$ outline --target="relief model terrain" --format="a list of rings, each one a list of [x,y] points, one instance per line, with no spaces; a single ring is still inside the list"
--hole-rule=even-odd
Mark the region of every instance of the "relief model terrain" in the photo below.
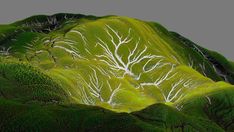
[[[218,132],[234,130],[234,64],[218,53],[204,48],[183,37],[177,33],[169,31],[158,23],[144,21],[132,18],[120,16],[110,16],[100,17],[61,13],[50,16],[42,15],[35,16],[7,25],[0,25],[0,131],[98,131],[102,132],[123,131],[130,132],[153,131]]]

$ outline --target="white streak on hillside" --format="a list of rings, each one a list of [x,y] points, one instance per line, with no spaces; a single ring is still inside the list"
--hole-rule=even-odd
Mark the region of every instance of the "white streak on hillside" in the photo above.
[[[83,101],[83,103],[90,105],[92,105],[96,103],[97,101],[100,102],[108,103],[109,105],[113,106],[117,103],[114,102],[114,99],[117,94],[121,89],[120,89],[122,85],[120,82],[116,87],[112,85],[111,86],[109,80],[106,81],[106,83],[103,81],[102,81],[99,79],[97,71],[93,68],[90,67],[93,72],[92,74],[88,75],[88,79],[85,79],[81,76],[79,76],[79,79],[83,84],[81,88],[79,88],[81,92],[81,95],[80,95]],[[109,94],[110,93],[107,98],[104,98],[103,96],[103,92],[107,92],[107,94],[109,90]],[[99,67],[99,69],[102,73],[103,71],[102,69],[101,71]],[[85,89],[86,87],[87,91]],[[106,74],[105,72],[104,74]],[[116,88],[113,88],[114,87]]]
[[[100,62],[101,61],[107,64],[112,70],[119,71],[119,70],[124,71],[124,72],[122,76],[123,77],[127,74],[133,77],[137,80],[139,79],[141,74],[138,74],[134,73],[133,68],[135,65],[140,63],[144,60],[146,60],[150,61],[155,58],[163,58],[163,56],[152,55],[147,53],[147,49],[148,47],[146,46],[145,45],[143,49],[140,49],[139,44],[141,40],[140,41],[140,37],[137,42],[134,43],[134,48],[132,49],[128,48],[129,52],[128,54],[121,54],[119,53],[120,47],[124,45],[128,45],[133,44],[133,37],[131,37],[131,28],[128,29],[128,34],[125,36],[121,34],[108,25],[107,24],[105,30],[110,39],[111,43],[112,44],[110,44],[99,37],[97,37],[98,40],[97,45],[98,45],[104,50],[104,54],[98,55],[96,56],[100,58]],[[124,55],[126,55],[127,61],[124,61],[123,58]],[[114,48],[113,50],[111,47],[112,45]],[[117,40],[117,41],[115,40],[116,38]]]
[[[9,48],[3,47],[1,47],[0,52],[1,55],[5,55],[6,56],[10,55],[10,52],[9,51],[13,48],[11,47],[7,47]]]

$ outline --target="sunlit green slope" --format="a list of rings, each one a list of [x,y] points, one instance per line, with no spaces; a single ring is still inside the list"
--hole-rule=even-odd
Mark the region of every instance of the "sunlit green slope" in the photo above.
[[[0,127],[8,130],[20,128],[34,130],[47,130],[46,126],[53,126],[54,129],[73,130],[79,129],[85,131],[97,127],[104,131],[114,127],[121,127],[117,122],[124,120],[128,124],[121,130],[158,131],[170,130],[185,131],[212,131],[233,130],[233,93],[233,64],[217,53],[203,48],[176,33],[167,31],[163,26],[153,22],[146,22],[128,17],[114,16],[99,17],[69,14],[57,14],[52,16],[35,16],[7,25],[0,25],[0,100],[0,112],[5,114],[0,119],[4,121]],[[8,116],[14,119],[13,124],[8,121]],[[18,111],[23,114],[15,114],[11,109]],[[40,127],[40,121],[48,121]],[[63,122],[67,122],[68,126],[60,126]],[[84,119],[87,115],[94,116],[89,118]],[[22,124],[20,122],[25,119],[29,119]],[[62,112],[68,117],[61,117]],[[39,117],[33,114],[43,114]],[[128,112],[119,114],[115,112]],[[32,121],[36,123],[28,125]],[[81,122],[76,124],[73,122]]]

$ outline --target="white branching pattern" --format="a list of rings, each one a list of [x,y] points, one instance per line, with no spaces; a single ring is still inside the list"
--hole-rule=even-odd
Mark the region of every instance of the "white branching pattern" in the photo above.
[[[74,45],[75,43],[76,45],[76,42],[71,40],[65,39],[59,38],[61,37],[57,37],[53,39],[51,37],[48,41],[48,39],[44,41],[44,45],[50,46],[52,48],[58,48],[66,52],[71,55],[73,59],[78,58],[76,57],[81,58],[83,58],[79,55],[78,50]]]
[[[154,58],[150,59],[144,64],[142,69],[144,73],[147,73],[152,71],[156,69],[157,68],[161,68],[167,65],[170,65],[170,63],[166,63],[162,61],[165,59],[161,59],[157,61],[158,62],[153,65],[148,66],[150,65],[149,64],[152,60]]]
[[[189,55],[189,59],[188,64],[189,67],[194,68],[194,62],[191,56],[192,55]]]
[[[201,52],[200,48],[197,47],[199,46],[193,45],[193,49],[195,50],[199,53],[205,58],[206,58],[206,57],[202,51]]]
[[[186,90],[195,88],[205,83],[207,81],[202,80],[198,80],[194,78],[191,75],[191,77],[188,75],[182,75],[177,73],[179,72],[174,72],[175,66],[175,64],[171,64],[170,63],[171,67],[168,71],[161,74],[155,81],[151,82],[144,82],[140,83],[141,87],[144,88],[144,86],[155,86],[160,92],[165,102],[175,102],[185,96],[184,91],[185,90],[186,92]],[[171,83],[171,87],[167,87],[161,85],[167,81],[171,81],[168,83]],[[178,79],[176,79],[177,75],[181,77]],[[173,82],[172,80],[173,78]]]
[[[163,92],[163,96],[166,102],[171,102],[175,99],[179,100],[182,96],[183,98],[183,93],[180,92],[182,92],[182,88],[178,86],[181,85],[184,81],[184,79],[180,78],[180,80],[172,84],[171,83],[171,87],[169,92],[166,96]]]
[[[69,31],[69,32],[78,34],[81,38],[86,46],[87,44],[87,39],[81,32],[81,31],[73,29]],[[85,30],[82,28],[81,28],[81,29]]]
[[[85,58],[80,55],[77,48],[76,47],[77,42],[66,38],[58,37],[45,37],[40,40],[38,39],[33,40],[31,43],[28,43],[24,46],[26,50],[31,54],[27,55],[26,56],[27,60],[29,60],[30,62],[31,59],[44,52],[49,54],[49,55],[53,60],[56,64],[57,61],[57,58],[55,54],[53,54],[52,50],[55,49],[59,49],[70,55],[74,59],[78,58],[85,59]],[[38,43],[42,43],[43,44],[41,48],[36,48],[36,46]]]
[[[126,56],[127,60],[125,61],[124,62],[123,55],[124,54],[120,54],[119,51],[120,47],[124,45],[126,45],[132,43],[133,38],[131,36],[131,28],[129,28],[128,33],[129,34],[125,37],[117,31],[108,25],[107,24],[105,30],[109,37],[111,42],[111,45],[108,45],[105,41],[98,37],[97,39],[98,39],[97,45],[98,45],[104,50],[104,54],[98,55],[96,56],[100,58],[100,62],[101,61],[105,63],[112,69],[118,71],[120,71],[118,70],[124,71],[122,78],[123,77],[127,74],[137,79],[139,79],[140,75],[133,72],[133,67],[144,60],[148,60],[148,62],[155,58],[163,58],[163,56],[159,56],[148,54],[147,53],[147,46],[144,47],[143,50],[139,50],[140,37],[138,40],[135,44],[133,49],[128,48],[129,52],[130,53]],[[157,67],[156,66],[151,69],[149,70],[152,70]],[[111,49],[111,46],[114,46],[114,49]],[[117,38],[117,42],[116,40]]]
[[[109,98],[107,102],[108,104],[113,105],[115,104],[113,101],[114,96],[115,98],[116,93],[120,91],[121,83],[113,90],[111,87],[112,87],[109,82],[108,80],[107,83],[107,84],[110,90],[111,94],[109,97]]]
[[[200,63],[199,65],[204,76],[208,76],[206,74],[206,66],[204,61],[201,65]]]
[[[165,102],[170,102],[174,100],[176,98],[178,98],[178,94],[179,95],[181,91],[182,90],[177,87],[182,83],[183,80],[182,79],[179,81],[173,84],[171,84],[171,87],[169,92],[167,94],[166,92],[160,85],[164,82],[171,79],[175,76],[176,76],[177,73],[173,73],[173,72],[175,65],[176,64],[172,64],[170,70],[165,73],[163,73],[153,82],[145,82],[140,84],[142,87],[147,86],[154,86],[159,89],[159,90],[161,93],[163,97]]]
[[[180,64],[180,62],[177,58],[176,56],[172,55],[171,56],[176,63],[179,64]]]
[[[10,52],[9,51],[13,48],[11,47],[7,47],[9,48],[4,47],[0,47],[1,48],[0,51],[0,55],[5,55],[6,56],[10,55]]]
[[[26,43],[25,47],[24,45],[23,47],[28,51],[35,51],[36,44],[39,38],[38,38],[34,40],[29,43]]]
[[[111,78],[111,74],[114,74],[109,70],[107,70],[103,68],[100,66],[96,66],[96,68],[102,75],[107,76],[110,80]]]
[[[95,105],[95,103],[93,99],[92,100],[91,96],[88,95],[84,87],[85,86],[80,86],[80,94],[81,100],[84,104],[91,105]]]
[[[98,79],[97,71],[93,68],[91,68],[93,72],[94,73],[88,76],[89,79],[87,80],[85,79],[81,76],[79,76],[79,81],[81,78],[81,81],[85,84],[80,88],[81,96],[83,103],[90,105],[92,105],[96,103],[96,101],[104,102],[109,104],[112,106],[116,105],[115,104],[114,99],[116,95],[121,89],[120,90],[121,84],[120,82],[114,89],[112,87],[114,86],[111,86],[109,81],[107,79],[105,86],[104,85],[104,81],[100,81],[99,77]],[[107,99],[103,97],[103,93],[104,91],[107,92],[109,91],[110,94]],[[85,88],[86,86],[87,90],[86,92]]]
[[[162,54],[158,54],[160,50],[155,48],[154,54],[148,53],[149,49],[139,37],[135,42],[131,28],[127,29],[126,35],[122,34],[107,24],[104,29],[108,40],[100,37],[97,37],[96,47],[102,49],[103,53],[96,55],[94,60],[98,60],[104,63],[100,63],[110,68],[103,67],[100,65],[94,66],[96,68],[90,67],[92,72],[85,78],[79,75],[79,80],[77,83],[80,93],[79,92],[82,103],[89,105],[95,105],[100,102],[106,103],[112,106],[116,106],[116,98],[115,98],[121,89],[122,83],[109,84],[112,77],[122,78],[128,75],[132,77],[137,81],[139,88],[143,88],[147,86],[152,86],[158,89],[158,90],[162,96],[164,102],[176,102],[185,96],[184,92],[188,89],[192,89],[198,87],[203,83],[196,80],[190,76],[181,76],[175,68],[177,64],[180,64],[179,58],[173,55],[169,55],[172,61],[169,63],[166,58]],[[43,48],[37,49],[35,46],[38,40],[34,41],[24,47],[29,51],[33,51],[33,57],[44,52],[48,53],[52,59],[56,62],[56,57],[52,51],[54,49],[59,49],[71,55],[73,59],[78,58],[85,58],[80,55],[77,48],[78,42],[75,40],[71,40],[64,37],[47,37],[40,40],[43,44]],[[82,27],[79,29],[73,29],[68,31],[80,39],[84,44],[86,52],[91,55],[96,54],[90,52],[88,48],[88,40],[82,31]],[[157,78],[153,77],[152,81],[146,80],[140,80],[143,75],[141,74],[150,74],[156,72],[155,70],[160,68],[161,74]],[[193,68],[195,62],[189,54],[189,61],[188,63],[189,67]],[[205,76],[206,67],[205,63],[203,63],[198,65]],[[8,55],[10,48],[0,50],[0,54]],[[57,23],[57,18],[51,18],[47,20],[51,24]],[[104,81],[97,76],[102,75],[101,77],[108,78]],[[162,69],[168,66],[170,70],[164,70]],[[211,103],[210,98],[206,97],[210,104]],[[202,53],[195,45],[195,49]],[[148,40],[149,45],[154,46]],[[133,67],[137,66],[137,70]],[[168,85],[165,87],[164,83]],[[122,51],[123,48],[125,52]],[[157,52],[156,56],[155,52]]]
[[[94,74],[90,75],[89,76],[89,81],[83,80],[83,81],[88,88],[89,88],[91,95],[92,95],[97,98],[102,102],[105,100],[103,99],[101,93],[103,86],[103,82],[99,82],[99,79],[98,79],[96,70],[92,69]]]
[[[170,70],[166,72],[168,73],[163,73],[157,78],[159,79],[157,79],[153,82],[147,82],[141,83],[141,86],[154,86],[159,87],[161,83],[162,83],[167,80],[169,80],[177,74],[178,73],[174,73],[172,74],[173,71],[175,66],[176,65],[172,64]]]
[[[86,52],[87,53],[90,55],[92,55],[92,54],[89,49],[88,44],[88,40],[85,35],[86,28],[85,30],[86,27],[82,25],[83,26],[79,26],[79,29],[72,29],[68,32],[71,33],[73,33],[77,35],[79,37],[80,37],[85,47],[84,49]]]
[[[179,111],[181,111],[183,109],[184,105],[182,104],[178,104],[180,105],[176,105],[176,109]]]
[[[42,28],[43,26],[43,31],[51,32],[52,31],[60,27],[62,25],[58,23],[60,22],[59,21],[56,16],[49,16],[45,18],[48,20],[44,21],[41,21],[37,19],[34,19],[34,21],[27,22],[21,25],[24,27],[40,27]],[[30,31],[33,32],[42,32],[42,30],[37,30],[33,28],[31,28]],[[47,26],[45,29],[45,25]],[[51,26],[48,26],[49,25]]]

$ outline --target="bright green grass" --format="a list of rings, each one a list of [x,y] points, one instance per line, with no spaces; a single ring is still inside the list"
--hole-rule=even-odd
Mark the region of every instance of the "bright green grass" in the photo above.
[[[158,23],[148,22],[121,16],[113,16],[99,17],[69,14],[57,14],[50,17],[42,15],[33,17],[7,25],[0,25],[0,54],[0,108],[1,118],[0,129],[6,131],[20,130],[43,131],[59,130],[64,131],[88,131],[92,130],[101,131],[165,131],[220,131],[233,129],[233,86],[227,82],[233,83],[233,64],[217,53],[205,49],[175,33],[170,32]],[[226,79],[216,70],[218,69],[225,75]],[[47,22],[54,19],[55,23]],[[116,46],[123,41],[121,46]],[[211,61],[207,56],[213,58]],[[128,63],[132,61],[137,63]]]

